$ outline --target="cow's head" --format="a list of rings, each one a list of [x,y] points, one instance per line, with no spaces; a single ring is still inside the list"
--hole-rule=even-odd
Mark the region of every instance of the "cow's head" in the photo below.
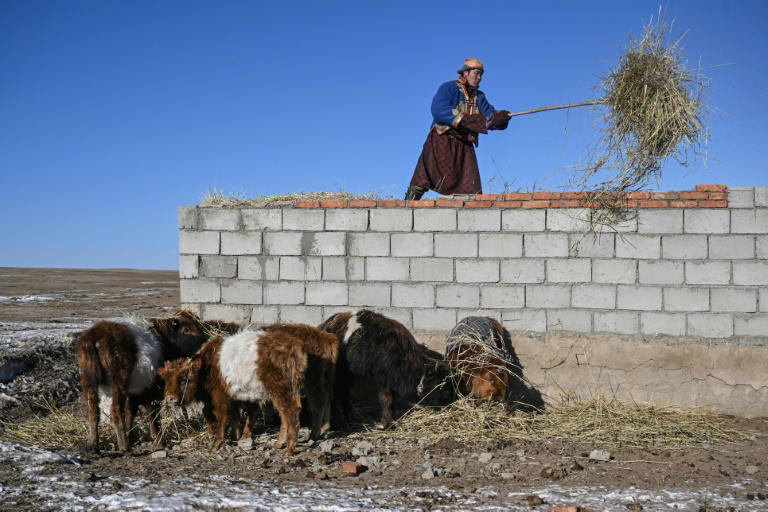
[[[180,310],[174,316],[166,318],[152,318],[150,322],[161,338],[171,345],[183,356],[189,356],[195,353],[200,347],[210,336],[210,331],[197,315],[187,310]]]
[[[473,370],[468,381],[468,386],[471,396],[477,399],[496,401],[504,401],[506,397],[508,375],[504,368],[501,366],[502,362],[498,361],[498,363],[485,368],[477,368]]]
[[[193,358],[181,358],[165,362],[164,366],[158,369],[158,373],[165,383],[165,403],[169,405],[185,406],[190,404],[195,398],[197,394],[199,377],[202,360],[198,357]]]
[[[452,401],[453,397],[453,388],[449,380],[450,368],[444,361],[436,360],[431,361],[424,365],[421,377],[417,387],[417,397],[424,405],[431,406],[439,406],[446,405]]]

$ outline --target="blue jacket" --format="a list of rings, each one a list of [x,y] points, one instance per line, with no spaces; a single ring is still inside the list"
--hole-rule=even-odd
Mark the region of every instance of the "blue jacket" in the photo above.
[[[496,110],[487,100],[484,93],[476,89],[471,95],[461,80],[454,80],[442,84],[433,98],[431,108],[433,119],[432,127],[439,133],[443,134],[451,128],[458,128],[461,118],[466,114],[472,114],[481,113],[489,119]],[[471,135],[469,139],[477,145],[476,137]]]

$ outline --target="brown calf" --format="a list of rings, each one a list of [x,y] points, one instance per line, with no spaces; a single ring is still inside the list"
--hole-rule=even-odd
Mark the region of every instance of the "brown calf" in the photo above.
[[[292,452],[297,438],[301,398],[306,376],[323,375],[321,380],[308,382],[306,391],[313,422],[311,435],[314,439],[329,428],[333,378],[328,379],[328,371],[333,372],[338,354],[338,340],[334,336],[307,325],[274,324],[258,330],[245,330],[233,336],[213,338],[206,342],[197,354],[191,358],[168,362],[159,372],[165,383],[166,403],[183,405],[195,400],[203,402],[203,412],[207,423],[213,449],[219,449],[229,426],[235,422],[239,404],[245,405],[249,415],[248,425],[252,424],[255,404],[271,400],[282,419],[276,447],[285,446],[288,453]],[[316,372],[307,373],[310,357],[315,357]],[[247,426],[243,435],[251,435]]]
[[[447,338],[445,357],[458,381],[460,393],[476,398],[503,402],[506,398],[510,370],[509,366],[512,356],[509,347],[509,340],[502,325],[494,319],[487,317],[466,317],[456,325]]]
[[[208,337],[212,326],[203,322],[191,312],[183,310],[168,318],[151,318],[141,327],[129,321],[100,321],[80,334],[75,346],[81,373],[81,384],[87,407],[88,428],[87,449],[98,453],[99,389],[112,398],[111,419],[116,432],[119,451],[130,452],[129,432],[139,405],[143,405],[148,412],[150,432],[156,446],[160,441],[158,434],[158,412],[151,402],[162,397],[162,391],[157,378],[157,369],[167,360],[194,353]]]

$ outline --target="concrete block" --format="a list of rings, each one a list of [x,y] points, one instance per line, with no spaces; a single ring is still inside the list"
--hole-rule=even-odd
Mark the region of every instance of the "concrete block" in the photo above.
[[[544,231],[546,226],[546,209],[536,209],[526,210],[510,209],[508,210],[503,210],[501,218],[502,226],[502,231],[523,232],[527,232]]]
[[[545,279],[545,260],[539,259],[506,259],[500,261],[500,281],[503,283],[542,283]]]
[[[414,231],[430,231],[434,232],[441,231],[456,231],[457,227],[457,217],[456,210],[452,209],[415,209],[413,212],[413,226]]]
[[[200,228],[204,230],[225,231],[233,231],[241,229],[241,218],[239,209],[219,208],[199,208],[199,222]]]
[[[733,284],[737,285],[758,286],[763,286],[768,285],[768,261],[758,261],[754,262],[733,262]]]
[[[425,284],[416,284],[394,283],[392,286],[392,305],[396,307],[401,307],[430,308],[434,307],[434,298],[435,294],[433,285]]]
[[[679,209],[642,209],[638,211],[638,233],[661,234],[678,234],[683,232],[683,211]]]
[[[325,229],[329,231],[366,231],[368,228],[368,209],[328,209],[325,213]]]
[[[703,209],[688,209],[684,210],[684,233],[703,233],[707,234],[716,233],[729,233],[730,211],[727,209]]]
[[[757,336],[764,337],[768,336],[768,315],[764,314],[751,314],[747,315],[735,315],[734,322],[734,334],[737,336]]]
[[[327,319],[334,315],[338,313],[353,312],[354,308],[351,306],[322,306],[322,318]]]
[[[346,283],[326,282],[310,282],[306,284],[306,295],[305,304],[309,306],[314,305],[348,305],[348,288]]]
[[[305,254],[320,256],[342,256],[346,254],[346,247],[347,233],[343,232],[321,232],[317,233],[302,233],[302,253]]]
[[[611,311],[609,312],[595,312],[593,320],[595,332],[613,333],[620,334],[634,334],[638,333],[638,313],[630,312]]]
[[[357,307],[387,307],[391,306],[391,288],[389,284],[383,283],[351,283],[349,286],[349,305]]]
[[[713,235],[709,237],[709,259],[753,259],[755,256],[755,237],[748,235]]]
[[[755,206],[758,207],[764,207],[762,208],[768,207],[768,187],[754,187],[755,201]]]
[[[218,254],[220,245],[220,233],[215,231],[179,231],[179,250],[180,254]]]
[[[300,323],[311,325],[318,325],[323,321],[322,312],[322,308],[318,306],[282,306],[280,309],[280,322],[293,324]]]
[[[757,289],[753,288],[743,288],[727,287],[725,288],[712,288],[711,293],[711,311],[716,312],[742,312],[749,313],[757,311]],[[768,331],[764,334],[768,337]]]
[[[322,259],[318,257],[301,257],[285,256],[280,258],[280,267],[279,276],[280,280],[311,281],[316,281],[322,279]]]
[[[245,230],[267,231],[265,230],[278,231],[283,229],[282,223],[283,209],[273,208],[271,209],[243,209],[241,212],[243,226]]]
[[[478,236],[476,233],[468,234],[447,234],[442,233],[434,235],[434,248],[435,256],[440,257],[477,257],[478,253]]]
[[[668,313],[644,312],[640,314],[640,333],[647,335],[657,335],[684,336],[686,333],[686,321],[685,314],[681,313]]]
[[[622,285],[618,285],[617,290],[617,308],[622,310],[659,311],[662,309],[662,289],[659,287]]]
[[[502,325],[511,333],[534,332],[546,332],[546,313],[542,310],[513,310],[502,312]]]
[[[534,284],[530,285],[526,285],[526,308],[566,308],[570,306],[570,286],[564,285],[539,285]]]
[[[433,233],[393,233],[390,240],[391,250],[391,255],[397,257],[429,257],[434,256],[434,237]]]
[[[768,233],[768,209],[760,208],[748,210],[733,210],[731,213],[731,233],[738,234],[744,233],[745,234],[753,233],[758,234],[764,234]]]
[[[279,308],[276,306],[267,306],[261,305],[253,308],[251,313],[250,322],[255,325],[260,326],[267,325],[278,322],[279,318]]]
[[[250,323],[250,319],[252,314],[251,307],[243,306],[215,304],[206,304],[203,309],[200,316],[204,320],[216,320],[236,323],[240,325],[246,325]]]
[[[734,330],[734,324],[733,315],[722,313],[688,313],[687,330],[688,336],[695,336],[707,338],[727,338],[733,336]]]
[[[377,312],[404,325],[407,328],[412,328],[413,324],[411,310],[410,308],[378,308]]]
[[[180,302],[185,303],[216,303],[220,302],[220,286],[218,282],[210,280],[196,279],[191,280],[185,279],[180,279]]]
[[[511,258],[518,258],[522,256],[522,243],[523,245],[522,235],[516,234],[491,234],[481,233],[479,236],[479,257],[486,257]]]
[[[302,255],[302,233],[292,232],[265,232],[263,235],[263,252],[268,255]]]
[[[478,308],[480,303],[479,298],[479,287],[472,285],[440,285],[436,287],[436,306],[448,308]]]
[[[456,311],[452,309],[413,309],[413,329],[418,330],[443,331],[451,329],[456,323]]]
[[[386,233],[348,233],[349,242],[348,253],[352,256],[388,256],[390,253],[390,235]]]
[[[731,276],[731,263],[726,261],[711,261],[695,262],[687,261],[685,264],[685,270],[686,284],[729,284]]]
[[[759,288],[758,292],[760,311],[763,312],[768,312],[768,288]]]
[[[365,271],[366,265],[365,258],[359,257],[350,257],[346,259],[347,273],[347,279],[351,281],[361,281],[365,279]]]
[[[198,207],[194,206],[179,206],[177,211],[178,225],[178,229],[191,229],[193,230],[198,228]]]
[[[754,187],[728,187],[727,191],[728,203],[728,209],[754,208],[755,205]]]
[[[475,233],[477,232],[500,231],[501,227],[501,210],[495,209],[458,209],[458,231]]]
[[[546,229],[549,231],[561,231],[582,233],[589,229],[591,214],[589,209],[581,208],[570,208],[568,209],[550,209],[546,210]]]
[[[595,234],[571,234],[569,240],[569,255],[574,257],[591,258],[612,258],[615,254],[614,245],[615,247],[615,235],[611,233]]]
[[[322,280],[327,281],[343,281],[347,280],[347,266],[346,259],[342,257],[322,257]]]
[[[646,259],[659,259],[661,252],[660,236],[636,234],[626,234],[616,239],[616,257],[621,258]]]
[[[455,261],[456,271],[456,282],[461,283],[472,283],[495,282],[499,282],[500,265],[498,260],[467,259],[460,259]]]
[[[263,304],[295,305],[304,303],[304,282],[268,282],[264,284],[263,293]]]
[[[524,255],[527,257],[567,257],[569,252],[568,241],[568,235],[563,233],[548,233],[544,234],[524,234]]]
[[[664,235],[662,238],[662,257],[666,259],[706,259],[708,254],[707,239],[706,235]]]
[[[186,279],[197,278],[199,275],[199,255],[179,255],[179,277],[182,279]]]
[[[566,283],[591,282],[591,260],[586,258],[575,258],[573,259],[550,259],[546,260],[546,281],[552,283]]]
[[[476,308],[474,309],[457,309],[456,312],[457,324],[470,316],[482,316],[494,319],[501,323],[502,321],[502,315],[504,311],[500,310],[492,310]],[[444,340],[440,340],[442,343],[444,346]],[[512,312],[517,310],[511,310]]]
[[[454,260],[449,258],[411,258],[410,263],[410,281],[426,281],[449,282],[453,281],[454,277]]]
[[[181,303],[181,308],[184,309],[191,311],[199,317],[202,317],[203,304]]]
[[[282,229],[285,231],[323,231],[325,227],[325,210],[319,209],[302,209],[284,208],[282,211]]]
[[[242,279],[257,280],[262,280],[277,281],[279,278],[279,257],[253,256],[242,256],[238,258],[238,278]]]
[[[756,259],[768,259],[768,236],[756,236]]]
[[[481,308],[499,308],[508,309],[523,308],[525,305],[525,290],[523,286],[505,285],[507,286],[492,285],[494,286],[480,286],[480,304]]]
[[[255,281],[237,280],[228,282],[221,283],[221,302],[225,304],[262,304],[262,283]]]
[[[589,311],[565,309],[559,310],[546,310],[547,324],[548,331],[588,332],[592,332],[591,315]]]
[[[231,278],[237,276],[237,258],[233,256],[201,256],[200,265],[200,272],[204,277],[217,278]]]
[[[409,280],[409,258],[370,257],[365,259],[365,273],[367,281],[405,281]]]
[[[370,231],[393,232],[411,231],[413,227],[413,210],[409,209],[372,209],[370,212]]]
[[[682,284],[684,281],[684,262],[680,261],[655,261],[649,260],[647,261],[639,261],[639,282],[642,284]]]
[[[614,309],[616,306],[616,287],[611,285],[591,284],[583,284],[581,285],[574,285],[571,291],[571,303],[572,307],[579,308]]]
[[[592,281],[596,283],[633,284],[636,282],[637,272],[637,262],[633,260],[605,259],[596,259],[592,261]],[[682,265],[680,269],[681,283],[682,281]]]
[[[706,311],[710,311],[710,304],[709,289],[701,287],[683,287],[679,288],[664,288],[663,293],[665,311],[685,312]]]
[[[254,255],[261,254],[262,248],[261,232],[221,232],[221,254],[226,255]]]

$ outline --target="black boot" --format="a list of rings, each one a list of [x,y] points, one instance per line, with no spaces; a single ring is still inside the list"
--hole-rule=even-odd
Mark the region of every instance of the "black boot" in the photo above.
[[[425,191],[423,188],[416,186],[409,186],[407,191],[405,195],[405,200],[418,200],[424,195]]]

